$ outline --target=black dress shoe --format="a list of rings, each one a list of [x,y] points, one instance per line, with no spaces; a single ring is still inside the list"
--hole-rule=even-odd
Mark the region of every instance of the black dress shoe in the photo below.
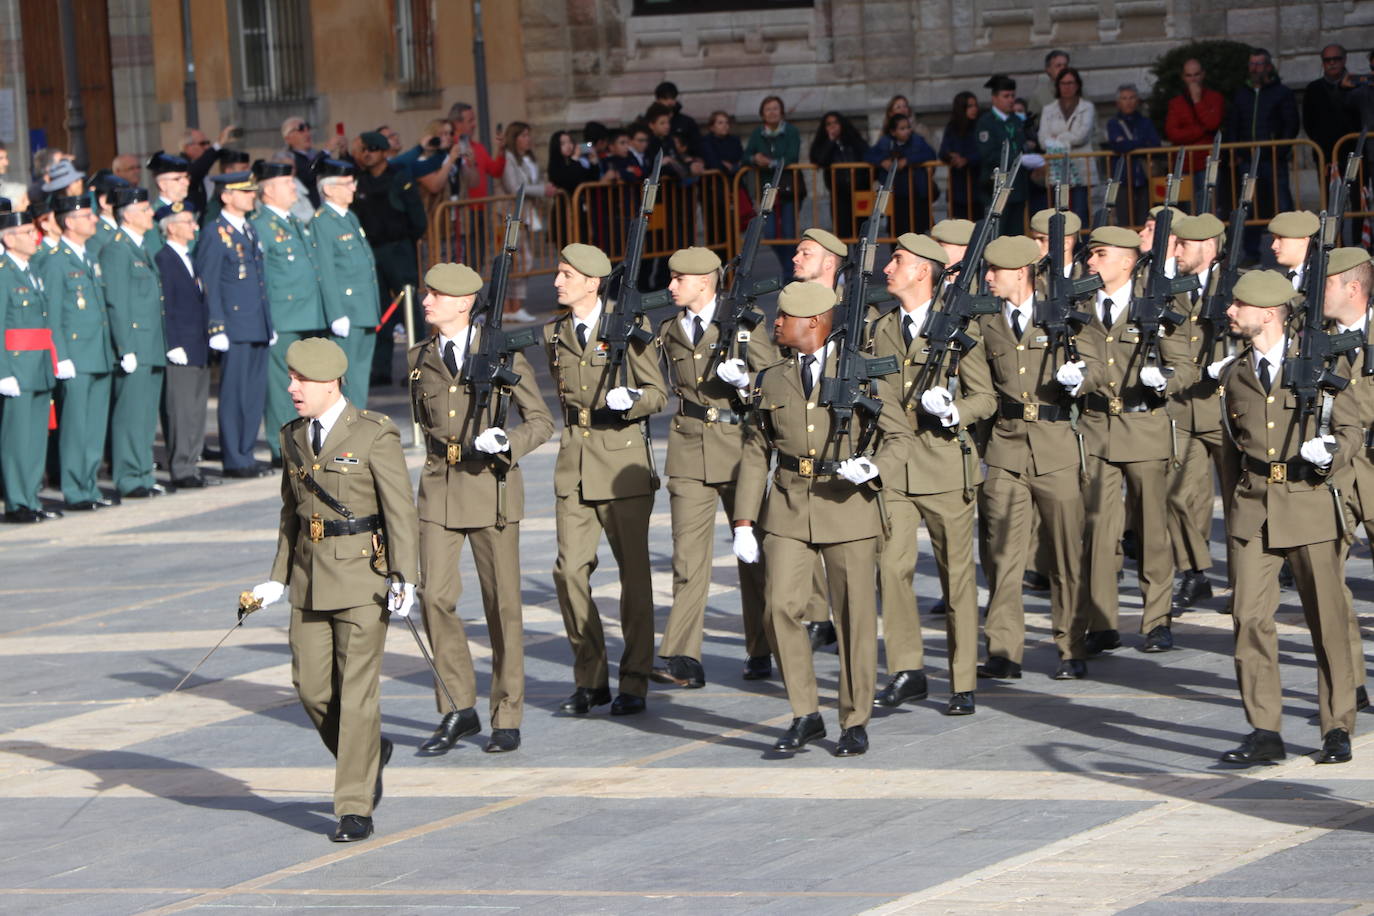
[[[930,608],[928,612],[934,615],[946,615],[948,611],[947,603],[943,598]]]
[[[151,498],[154,494],[151,488],[141,486],[133,489],[122,494],[123,498],[143,499],[147,498]]]
[[[1178,590],[1173,597],[1173,605],[1177,608],[1191,608],[1199,602],[1213,597],[1212,587],[1204,572],[1188,570],[1184,572],[1182,580]]]
[[[831,645],[836,645],[837,637],[833,622],[827,621],[807,623],[807,629],[809,634],[812,651],[820,651]]]
[[[453,747],[459,739],[477,734],[482,727],[478,715],[471,706],[462,710],[451,711],[445,715],[431,737],[419,747],[418,752],[425,755],[439,755],[445,753]]]
[[[644,712],[646,708],[646,700],[642,697],[622,693],[617,695],[611,706],[610,712],[611,716],[624,716],[638,714]]]
[[[243,479],[254,479],[263,475],[263,470],[258,464],[253,466],[238,468],[224,468],[223,472],[223,476],[228,478]]]
[[[795,717],[786,732],[774,745],[774,750],[784,752],[795,752],[809,742],[817,739],[824,738],[826,734],[825,726],[819,712],[815,712],[802,717]]]
[[[513,751],[519,748],[521,741],[519,729],[494,728],[483,750],[488,753],[501,753]]]
[[[53,520],[61,518],[65,516],[61,510],[53,509],[41,509],[37,512],[43,520]]]
[[[1026,570],[1023,574],[1023,588],[1032,591],[1046,591],[1050,590],[1051,585],[1050,581],[1047,577],[1036,571],[1032,570]]]
[[[666,659],[666,666],[653,668],[650,677],[654,682],[692,689],[704,687],[705,683],[704,668],[698,660],[685,656],[673,656]]]
[[[990,655],[985,663],[978,665],[976,673],[978,677],[994,679],[1020,679],[1022,675],[1022,666],[1002,656]]]
[[[383,795],[383,771],[391,758],[394,748],[393,742],[384,736],[380,738],[379,763],[377,774],[374,786],[373,803],[374,810],[381,800]]]
[[[174,486],[179,489],[195,489],[204,488],[207,484],[205,479],[198,475],[175,479],[173,482]]]
[[[1277,761],[1286,758],[1286,749],[1279,733],[1267,730],[1256,729],[1244,738],[1240,746],[1224,753],[1219,758],[1221,762],[1248,766],[1263,762]]]
[[[1118,630],[1113,629],[1097,631],[1087,633],[1084,640],[1084,648],[1089,655],[1097,655],[1120,647],[1121,643]]]
[[[1357,688],[1355,695],[1356,712],[1368,708],[1370,704],[1369,696],[1366,687],[1362,686]]]
[[[79,511],[81,512],[94,511],[102,507],[99,502],[92,500],[83,500],[85,501],[69,502],[65,505],[68,511]]]
[[[1156,653],[1168,651],[1174,648],[1174,643],[1171,630],[1168,626],[1161,625],[1152,628],[1146,636],[1145,640],[1140,648],[1140,652],[1151,653]]]
[[[772,674],[771,656],[748,657],[742,676],[746,680],[761,680],[770,678]]]
[[[887,686],[875,695],[872,705],[880,707],[896,707],[907,701],[917,701],[926,699],[928,695],[927,678],[922,670],[904,670],[893,676]]]
[[[1352,758],[1350,736],[1344,728],[1332,728],[1323,737],[1323,746],[1316,759],[1317,764],[1332,764],[1349,762]]]
[[[338,825],[331,838],[333,842],[343,843],[359,841],[370,837],[374,831],[373,822],[371,816],[353,815],[344,815],[340,820]]]
[[[7,523],[26,524],[37,523],[43,521],[44,517],[38,512],[32,509],[25,507],[21,507],[13,510],[7,510],[4,514],[4,519]]]
[[[1052,677],[1057,680],[1081,679],[1086,676],[1087,670],[1085,661],[1073,659],[1062,659]]]
[[[117,506],[119,501],[103,497],[100,497],[94,501],[101,507],[105,508]]]
[[[560,711],[580,715],[587,714],[593,707],[607,704],[611,702],[611,694],[608,686],[595,688],[578,687],[572,695],[560,705]]]
[[[835,756],[840,757],[850,757],[863,755],[868,749],[869,744],[866,729],[862,726],[855,726],[842,730],[841,736],[836,745]]]
[[[945,714],[951,716],[960,716],[971,715],[975,713],[975,701],[973,691],[953,693],[948,703]]]

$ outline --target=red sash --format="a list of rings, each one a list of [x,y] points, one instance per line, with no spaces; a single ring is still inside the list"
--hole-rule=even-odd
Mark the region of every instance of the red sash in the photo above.
[[[50,353],[53,370],[55,376],[58,357],[51,329],[47,328],[22,328],[20,329],[6,329],[4,339],[4,349],[15,351],[29,351],[46,350]],[[50,400],[48,430],[57,429],[57,420],[55,406]]]

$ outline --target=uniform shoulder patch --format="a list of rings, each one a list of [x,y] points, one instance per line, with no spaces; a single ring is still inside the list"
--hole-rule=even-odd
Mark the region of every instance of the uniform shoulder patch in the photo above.
[[[390,419],[388,415],[378,412],[364,409],[359,411],[358,415],[361,419],[365,419],[383,427],[390,423]]]
[[[983,130],[978,132],[978,141],[981,143],[985,143],[989,141],[990,137],[989,131]]]

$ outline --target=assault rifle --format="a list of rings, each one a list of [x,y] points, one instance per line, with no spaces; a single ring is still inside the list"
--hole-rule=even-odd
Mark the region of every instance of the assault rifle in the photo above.
[[[1102,205],[1094,212],[1090,228],[1094,229],[1106,225],[1112,225],[1113,215],[1116,209],[1120,189],[1124,179],[1126,160],[1125,155],[1119,157],[1111,177],[1106,185]]]
[[[1204,325],[1204,345],[1197,358],[1199,365],[1204,367],[1215,359],[1215,344],[1230,330],[1227,312],[1234,298],[1233,289],[1241,274],[1240,268],[1243,255],[1243,234],[1248,213],[1253,201],[1256,180],[1253,163],[1242,181],[1239,199],[1232,212],[1227,235],[1227,251],[1213,294],[1205,298],[1199,313],[1199,319]]]
[[[1214,138],[1213,146],[1206,163],[1204,191],[1198,206],[1198,214],[1212,213],[1215,207],[1216,191],[1221,153],[1221,134],[1219,130]]]
[[[607,289],[613,281],[617,285],[612,307],[601,316],[597,337],[606,345],[608,361],[607,378],[613,381],[619,376],[618,386],[629,387],[626,355],[631,342],[646,344],[653,340],[653,334],[642,326],[640,320],[646,309],[638,282],[650,217],[653,211],[659,185],[663,156],[661,149],[655,158],[650,177],[645,179],[639,209],[628,228],[624,259],[608,279]]]
[[[1330,416],[1330,397],[1346,388],[1350,382],[1332,369],[1331,364],[1336,357],[1363,345],[1363,334],[1356,330],[1333,334],[1326,332],[1324,314],[1325,284],[1321,278],[1309,283],[1303,307],[1304,311],[1296,356],[1284,359],[1283,377],[1296,399],[1301,440],[1307,440],[1307,421],[1318,412],[1318,400],[1323,400],[1323,407],[1318,415],[1317,435],[1325,435],[1329,432]],[[1312,241],[1307,266],[1313,277],[1325,278],[1329,253],[1335,246],[1338,224],[1324,210],[1320,217],[1320,229]],[[1337,186],[1342,181],[1339,176],[1332,181],[1331,195],[1339,195]]]
[[[1053,363],[1056,350],[1062,351],[1066,362],[1078,362],[1079,356],[1074,337],[1082,327],[1091,321],[1091,316],[1075,307],[1076,301],[1103,288],[1101,278],[1095,274],[1076,279],[1065,275],[1065,264],[1064,254],[1068,205],[1068,186],[1060,183],[1056,188],[1056,208],[1049,221],[1047,294],[1045,298],[1035,300],[1032,323],[1046,332],[1049,360]]]
[[[1155,366],[1167,377],[1173,374],[1173,368],[1162,364],[1159,349],[1162,324],[1177,327],[1187,319],[1169,306],[1174,295],[1199,289],[1200,281],[1195,275],[1170,279],[1165,273],[1173,210],[1177,200],[1184,160],[1184,151],[1180,150],[1173,170],[1168,177],[1164,206],[1156,216],[1153,243],[1150,253],[1145,256],[1145,279],[1143,293],[1132,296],[1128,319],[1139,328],[1138,352],[1141,356],[1140,367]]]

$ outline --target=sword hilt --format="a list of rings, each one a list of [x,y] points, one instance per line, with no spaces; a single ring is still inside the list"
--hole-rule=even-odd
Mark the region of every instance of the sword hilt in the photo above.
[[[263,607],[262,601],[256,598],[251,591],[246,590],[240,593],[238,610],[237,615],[240,623],[250,614],[259,610]]]

